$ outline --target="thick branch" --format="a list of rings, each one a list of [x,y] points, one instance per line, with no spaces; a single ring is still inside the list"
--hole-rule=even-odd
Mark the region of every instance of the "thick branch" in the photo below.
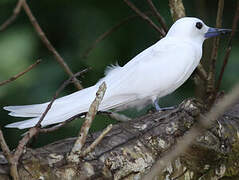
[[[210,62],[209,63],[209,69],[207,83],[206,92],[208,95],[207,100],[207,104],[208,104],[210,108],[214,101],[216,96],[215,91],[215,83],[216,65],[216,61],[218,53],[220,38],[221,37],[217,37],[213,39],[213,45]],[[224,6],[224,0],[219,0],[218,3],[218,8],[216,22],[216,26],[217,28],[221,28],[222,24],[222,18]]]
[[[29,179],[39,179],[39,176],[50,179],[116,179],[139,178],[149,171],[156,160],[166,154],[170,149],[175,149],[175,145],[192,128],[198,123],[197,118],[203,111],[203,105],[193,100],[185,100],[177,109],[153,114],[149,114],[137,119],[123,123],[114,125],[112,129],[93,150],[86,157],[82,158],[78,165],[66,163],[66,156],[71,150],[76,138],[65,139],[35,150],[27,149],[26,153],[21,160],[21,164],[19,168],[20,176]],[[180,170],[173,169],[169,176],[173,179],[180,176],[185,178],[189,173],[193,174],[194,179],[198,179],[202,176],[213,175],[217,175],[218,171],[223,165],[227,168],[221,175],[221,177],[229,175],[226,172],[235,169],[234,175],[239,175],[238,168],[238,159],[233,158],[238,150],[238,141],[235,141],[239,127],[237,120],[239,104],[237,104],[228,111],[208,130],[198,136],[188,150],[175,160],[176,165]],[[85,148],[94,142],[101,132],[97,132],[87,137]],[[2,172],[9,173],[6,170],[7,163],[0,164],[0,176]],[[166,179],[167,172],[158,179]],[[174,160],[170,166],[175,167]],[[211,169],[205,169],[206,166]],[[188,170],[186,173],[185,168]]]
[[[169,0],[169,3],[171,15],[174,21],[175,21],[181,18],[186,16],[185,10],[182,0]]]

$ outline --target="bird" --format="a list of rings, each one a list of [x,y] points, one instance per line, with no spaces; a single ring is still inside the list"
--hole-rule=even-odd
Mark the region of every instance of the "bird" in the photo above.
[[[41,127],[45,127],[51,125],[61,123],[74,116],[80,113],[87,112],[91,104],[100,85],[105,81],[107,88],[104,97],[99,107],[98,111],[106,111],[114,109],[122,109],[133,106],[137,107],[151,102],[157,110],[161,110],[158,104],[158,99],[171,93],[181,86],[190,76],[198,65],[202,56],[202,51],[203,43],[206,39],[231,32],[231,29],[222,29],[209,27],[201,20],[195,17],[183,17],[175,22],[171,27],[165,37],[160,40],[137,55],[122,67],[117,64],[106,67],[105,76],[92,86],[62,97],[55,100],[51,108],[41,123]],[[22,129],[34,127],[37,123],[50,102],[45,103],[19,106],[5,106],[4,109],[10,111],[9,115],[17,117],[25,117],[30,119],[9,124],[4,127]]]

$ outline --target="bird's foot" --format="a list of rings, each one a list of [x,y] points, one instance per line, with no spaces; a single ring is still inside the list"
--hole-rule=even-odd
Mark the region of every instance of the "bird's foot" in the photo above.
[[[172,110],[176,108],[178,106],[174,105],[176,106],[165,107],[161,108],[160,108],[159,112],[160,111]]]
[[[161,111],[172,110],[176,108],[178,106],[174,106],[166,107],[161,108],[158,103],[158,100],[155,100],[153,104],[156,110],[156,111],[160,112]]]

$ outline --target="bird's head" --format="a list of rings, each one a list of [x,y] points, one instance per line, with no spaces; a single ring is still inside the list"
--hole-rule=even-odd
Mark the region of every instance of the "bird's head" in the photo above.
[[[232,31],[230,29],[226,29],[212,28],[205,25],[203,21],[197,18],[191,17],[185,17],[176,21],[171,27],[168,33],[167,32],[167,37],[173,37],[190,40],[197,42],[202,44],[205,39],[223,34],[226,34]]]

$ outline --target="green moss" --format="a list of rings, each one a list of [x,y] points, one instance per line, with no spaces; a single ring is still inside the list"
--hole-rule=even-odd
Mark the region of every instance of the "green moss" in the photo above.
[[[238,176],[239,174],[239,143],[234,143],[232,147],[232,152],[230,152],[228,157],[227,160],[226,164],[227,170],[226,168],[226,173],[225,175],[230,177],[234,176]]]

